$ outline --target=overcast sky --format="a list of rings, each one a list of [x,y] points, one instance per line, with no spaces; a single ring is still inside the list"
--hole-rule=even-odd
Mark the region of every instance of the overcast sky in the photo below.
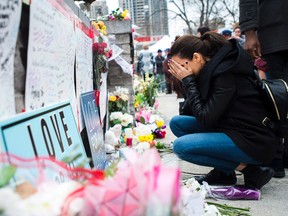
[[[118,0],[106,0],[106,3],[109,9],[109,11],[117,9],[119,7],[118,2]]]

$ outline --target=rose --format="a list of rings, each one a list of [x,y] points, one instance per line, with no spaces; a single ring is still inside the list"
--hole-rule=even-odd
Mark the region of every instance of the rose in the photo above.
[[[109,97],[109,101],[114,102],[117,100],[117,97],[113,95],[110,95]]]

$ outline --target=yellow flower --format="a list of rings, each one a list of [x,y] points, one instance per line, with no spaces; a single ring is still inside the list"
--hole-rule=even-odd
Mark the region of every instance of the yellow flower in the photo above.
[[[110,95],[109,97],[109,101],[115,102],[117,99],[117,97],[113,95]]]
[[[126,10],[123,11],[121,15],[124,19],[125,18],[128,12],[127,8]]]
[[[92,21],[92,25],[96,28],[94,29],[98,29],[96,30],[100,29],[98,23],[97,23],[94,21]]]
[[[107,28],[104,24],[101,28],[101,30],[105,31]]]
[[[162,120],[156,120],[156,122],[155,122],[158,128],[162,127],[164,125],[164,121]]]
[[[139,102],[135,102],[134,105],[135,108],[139,108]]]
[[[150,135],[142,135],[138,136],[139,142],[149,142],[153,140],[154,138],[152,134],[148,134]]]
[[[105,25],[103,21],[99,21],[97,22],[100,28],[102,28],[104,25],[105,27]]]

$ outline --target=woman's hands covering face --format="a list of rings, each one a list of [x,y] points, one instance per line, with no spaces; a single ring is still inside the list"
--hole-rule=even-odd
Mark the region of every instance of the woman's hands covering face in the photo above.
[[[192,74],[194,73],[190,70],[189,70],[188,66],[188,62],[184,62],[183,65],[180,64],[172,59],[170,59],[168,63],[169,65],[169,72],[175,77],[179,80],[181,81],[184,78]]]

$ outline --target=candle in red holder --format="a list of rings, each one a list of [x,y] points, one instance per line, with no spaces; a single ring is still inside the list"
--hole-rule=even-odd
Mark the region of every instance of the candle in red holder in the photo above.
[[[134,139],[130,138],[127,138],[126,140],[126,144],[128,147],[132,147],[132,140]]]

